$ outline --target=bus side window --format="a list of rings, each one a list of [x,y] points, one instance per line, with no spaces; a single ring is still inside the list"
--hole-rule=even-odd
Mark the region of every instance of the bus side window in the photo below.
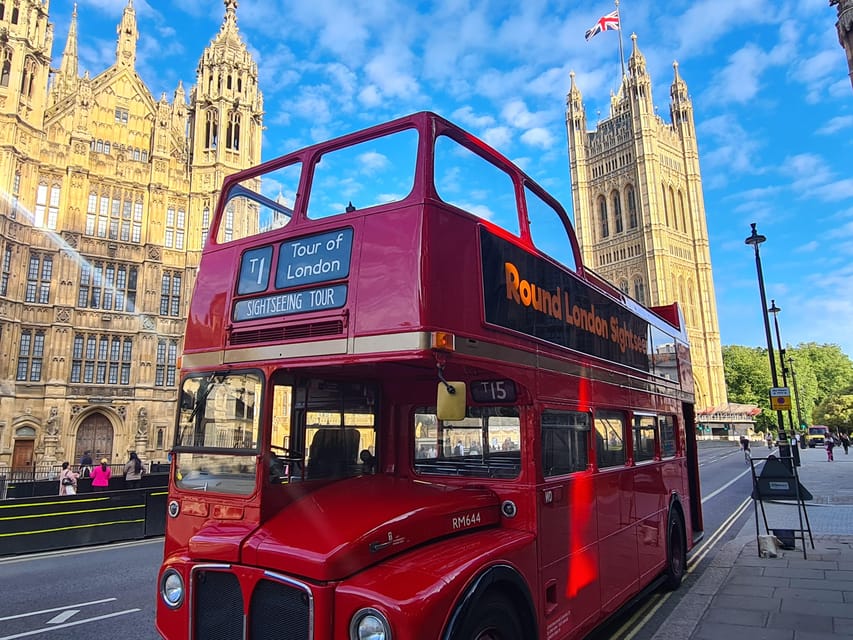
[[[588,470],[588,452],[590,428],[590,416],[584,412],[547,410],[542,413],[541,421],[542,431],[542,461],[543,477],[548,477]]]
[[[596,431],[596,447],[597,467],[601,468],[624,465],[626,460],[625,443],[625,417],[622,413],[614,411],[600,411],[595,413],[594,419]]]
[[[655,456],[655,444],[657,428],[657,422],[655,416],[645,415],[635,415],[633,429],[633,447],[634,463],[653,460]]]
[[[670,458],[676,455],[676,433],[674,416],[669,415],[664,415],[659,417],[659,428],[661,443],[661,458]]]

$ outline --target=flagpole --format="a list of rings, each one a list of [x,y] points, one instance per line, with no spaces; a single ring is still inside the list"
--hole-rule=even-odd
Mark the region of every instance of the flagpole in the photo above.
[[[619,28],[617,29],[618,33],[619,43],[619,53],[622,76],[620,79],[620,83],[621,85],[622,78],[626,77],[623,48],[622,29],[621,15],[619,11],[619,0],[615,0],[615,4]]]

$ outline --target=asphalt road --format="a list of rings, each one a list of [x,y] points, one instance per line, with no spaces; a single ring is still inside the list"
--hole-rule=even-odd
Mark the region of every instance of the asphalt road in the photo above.
[[[99,638],[120,638],[124,640],[158,640],[159,636],[154,629],[157,572],[162,558],[163,539],[143,541],[0,559],[0,640],[58,637],[68,640]],[[732,518],[748,497],[751,486],[749,469],[736,443],[700,442],[700,480],[702,487],[705,528],[705,541],[691,553],[690,571],[681,589],[673,593],[654,592],[623,612],[589,640],[648,640],[683,595],[698,578],[716,550],[737,533],[751,512],[742,510],[738,518]]]

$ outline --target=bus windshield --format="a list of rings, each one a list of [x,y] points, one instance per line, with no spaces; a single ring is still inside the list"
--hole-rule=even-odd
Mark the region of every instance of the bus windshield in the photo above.
[[[179,425],[175,447],[178,462],[175,468],[177,486],[190,490],[215,491],[226,493],[250,494],[255,488],[255,459],[259,450],[259,414],[256,409],[261,399],[261,379],[257,373],[218,373],[213,375],[188,377],[183,384],[181,396]]]

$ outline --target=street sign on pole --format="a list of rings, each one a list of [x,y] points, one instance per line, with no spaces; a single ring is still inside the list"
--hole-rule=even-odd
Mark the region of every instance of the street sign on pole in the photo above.
[[[771,409],[776,411],[791,410],[792,407],[790,389],[787,387],[774,387],[770,389]]]

